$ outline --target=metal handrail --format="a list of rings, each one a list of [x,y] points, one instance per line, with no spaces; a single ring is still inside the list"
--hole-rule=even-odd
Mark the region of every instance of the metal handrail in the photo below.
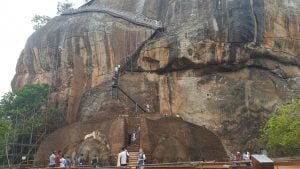
[[[128,70],[128,69],[130,65],[130,69],[132,72],[132,64],[138,59],[140,52],[148,41],[152,39],[156,36],[156,34],[162,30],[162,28],[157,28],[159,29],[156,29],[150,37],[141,43],[133,53],[128,57],[129,59],[121,66],[120,71],[124,71]]]
[[[119,90],[126,96],[135,104],[137,110],[137,106],[139,108],[146,113],[147,111],[139,104],[130,96],[122,89],[117,85],[114,85],[111,87],[116,88]]]
[[[82,13],[91,12],[99,12],[106,13],[115,17],[118,17],[126,20],[135,24],[151,28],[152,29],[164,28],[163,27],[162,23],[160,20],[156,20],[148,18],[148,17],[141,14],[133,14],[126,11],[120,11],[104,6],[94,7],[96,6],[83,6],[77,9],[69,9],[61,13],[63,14],[60,15],[70,15]]]

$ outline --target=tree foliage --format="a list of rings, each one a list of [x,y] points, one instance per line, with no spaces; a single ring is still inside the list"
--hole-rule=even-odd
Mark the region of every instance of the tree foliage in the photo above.
[[[46,25],[52,18],[48,16],[44,15],[35,15],[31,21],[33,24],[33,29],[36,30],[37,30]],[[62,2],[58,2],[57,5],[57,15],[60,15],[63,11],[73,8],[74,4],[69,2],[70,1],[66,0]]]
[[[3,154],[7,142],[8,143],[20,143],[25,144],[34,143],[34,138],[32,137],[32,133],[38,133],[47,122],[47,113],[40,108],[46,103],[48,96],[48,85],[32,84],[34,85],[27,85],[20,89],[13,92],[9,92],[5,94],[0,102],[0,153]],[[12,152],[19,152],[21,148],[19,147],[9,146],[9,150]],[[26,147],[21,150],[26,150]],[[27,152],[29,149],[27,146]]]
[[[13,92],[9,92],[3,96],[2,100],[0,102],[1,107],[3,112],[12,118],[16,117],[18,115],[22,116],[26,116],[31,113],[35,113],[38,108],[46,101],[48,93],[48,85],[32,84],[34,85],[27,85],[20,89]]]
[[[11,132],[11,122],[5,119],[0,119],[0,153],[1,155],[5,154],[5,146],[7,134]]]
[[[300,155],[300,100],[296,100],[296,101],[290,104],[279,107],[276,115],[272,116],[265,125],[262,130],[262,140],[266,142],[267,148],[270,153],[275,156]]]
[[[31,21],[33,24],[34,25],[33,28],[34,29],[36,30],[39,29],[47,24],[49,20],[53,19],[52,18],[48,16],[44,15],[35,15]]]
[[[72,9],[74,5],[75,4],[71,3],[67,0],[63,1],[65,2],[58,2],[57,7],[57,15],[58,15],[62,14],[65,10]]]

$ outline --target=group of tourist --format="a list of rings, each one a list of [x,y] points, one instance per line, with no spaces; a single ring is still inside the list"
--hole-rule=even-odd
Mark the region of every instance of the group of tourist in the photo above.
[[[239,151],[235,154],[231,154],[229,157],[229,160],[232,164],[232,166],[238,166],[240,165],[239,161],[249,161],[245,164],[248,166],[250,166],[250,153],[248,151],[241,154]]]
[[[64,158],[64,156],[61,151],[53,151],[49,158],[49,167],[55,167],[66,168],[70,168],[72,164],[71,160],[69,156],[66,158]]]
[[[69,156],[66,158],[64,158],[64,156],[61,151],[53,151],[51,155],[49,157],[49,167],[64,168],[70,168],[70,167],[75,165],[72,161]],[[129,162],[129,153],[125,147],[123,147],[121,151],[118,155],[117,164],[117,166],[127,166]],[[145,163],[146,158],[145,153],[144,153],[142,148],[139,148],[139,152],[137,156],[138,167],[139,169],[143,169],[143,167]],[[76,162],[77,164],[77,166],[81,166],[88,165],[88,164],[82,153],[78,158]],[[99,160],[97,156],[96,155],[92,158],[91,163],[91,164],[93,167],[97,167]]]
[[[125,147],[124,146],[121,150],[121,151],[118,155],[117,164],[118,168],[120,166],[127,166],[129,162],[129,158],[130,154],[129,153]],[[141,169],[145,168],[144,167],[145,162],[146,158],[145,153],[144,153],[142,148],[139,148],[139,153],[137,155],[138,168]]]
[[[248,151],[243,153],[240,153],[239,151],[235,154],[233,154],[229,155],[229,161],[233,162],[236,161],[247,161],[251,160],[251,157],[249,152]],[[267,153],[267,151],[265,149],[261,148],[260,149],[257,153],[257,151],[254,152],[254,154],[264,154],[262,155],[268,156]]]
[[[88,165],[88,163],[83,154],[81,154],[78,158],[76,162],[71,160],[69,156],[68,155],[65,159],[61,151],[53,151],[51,155],[49,157],[49,167],[64,168],[70,168],[71,166],[75,166],[75,162],[78,166]],[[91,164],[93,167],[97,167],[99,160],[97,156],[96,155],[92,158],[91,163]]]
[[[241,161],[245,160],[246,161],[250,160],[250,154],[251,153],[247,152],[241,154],[239,151],[235,154],[231,154],[229,157],[229,160],[232,161]]]

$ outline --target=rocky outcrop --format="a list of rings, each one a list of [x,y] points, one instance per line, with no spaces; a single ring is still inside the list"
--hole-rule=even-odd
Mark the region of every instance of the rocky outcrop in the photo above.
[[[180,118],[176,117],[165,117],[158,120],[153,118],[152,120],[142,117],[137,117],[136,120],[142,120],[144,124],[140,125],[140,130],[135,130],[137,137],[142,136],[139,145],[144,148],[147,158],[147,163],[175,162],[209,160],[224,161],[226,158],[226,152],[219,138],[205,127],[198,126],[184,121]],[[51,134],[42,142],[38,151],[35,156],[35,161],[38,162],[47,160],[50,152],[54,150],[61,150],[67,157],[69,155],[75,165],[77,160],[82,153],[88,164],[94,156],[98,156],[101,166],[117,165],[117,155],[120,151],[122,147],[126,146],[124,132],[128,124],[128,119],[118,115],[114,116],[107,114],[92,120],[91,119],[84,122],[77,122],[57,130]],[[135,160],[137,157],[131,157]],[[130,149],[128,154],[131,154]]]
[[[259,128],[272,114],[278,105],[289,102],[299,97],[299,78],[300,30],[299,11],[300,3],[296,0],[284,0],[280,1],[266,0],[193,0],[188,1],[180,0],[148,0],[144,1],[132,0],[94,0],[87,4],[94,7],[103,5],[114,9],[143,15],[156,20],[161,20],[166,30],[156,34],[154,39],[147,41],[141,51],[138,60],[134,62],[128,71],[123,73],[120,83],[121,87],[142,105],[150,104],[152,114],[159,113],[163,115],[179,115],[186,121],[199,126],[204,126],[220,138],[227,151],[254,149],[258,146],[255,141],[259,134]],[[143,41],[151,36],[154,30],[136,25],[121,18],[115,18],[106,13],[96,12],[83,13],[56,17],[30,37],[19,59],[15,76],[11,85],[15,89],[29,83],[45,83],[50,84],[53,90],[51,94],[52,99],[56,101],[56,106],[66,112],[68,122],[84,121],[99,116],[106,112],[116,112],[120,113],[134,110],[136,106],[124,96],[120,94],[120,101],[111,99],[111,80],[114,66],[125,63],[126,59]]]
[[[83,153],[88,165],[91,159],[96,155],[99,159],[101,161],[101,165],[110,165],[112,159],[110,158],[112,154],[114,155],[118,153],[122,147],[125,136],[123,130],[124,130],[125,122],[123,118],[117,118],[106,115],[105,117],[99,118],[96,120],[90,120],[86,122],[77,122],[59,129],[47,136],[41,144],[34,158],[37,163],[43,161],[48,160],[49,154],[51,152],[54,150],[61,150],[66,156],[70,156],[74,164],[77,163],[77,158]]]
[[[177,162],[184,161],[210,161],[214,160],[219,161],[226,161],[226,153],[223,146],[218,137],[204,127],[191,124],[192,123],[187,123],[178,118],[163,118],[159,120],[149,120],[148,124],[150,133],[148,133],[150,140],[151,159],[153,163]]]
[[[274,3],[274,1],[201,1],[201,14],[194,14],[189,10],[190,17],[194,17],[201,20],[190,27],[192,21],[184,19],[180,24],[175,22],[179,17],[167,19],[167,25],[175,24],[169,29],[178,31],[173,36],[167,35],[163,36],[154,43],[145,48],[139,60],[140,68],[145,71],[160,73],[159,77],[156,81],[159,85],[159,97],[160,112],[164,113],[179,114],[187,121],[200,125],[204,125],[219,135],[228,149],[233,150],[233,146],[239,149],[246,148],[253,149],[253,139],[259,136],[258,129],[272,113],[277,105],[288,102],[296,98],[299,93],[298,86],[299,82],[299,39],[294,37],[299,37],[299,13],[295,10],[299,8],[299,2],[293,1],[282,1]],[[183,8],[194,2],[190,1],[183,3]]]

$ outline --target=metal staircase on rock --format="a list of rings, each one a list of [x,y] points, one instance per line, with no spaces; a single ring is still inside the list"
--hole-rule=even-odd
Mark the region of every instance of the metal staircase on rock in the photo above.
[[[121,18],[130,22],[137,25],[147,27],[153,29],[163,28],[162,22],[157,20],[151,19],[141,14],[137,14],[131,13],[127,11],[116,10],[112,8],[105,6],[100,6],[98,7],[85,5],[77,9],[70,9],[65,11],[60,15],[72,15],[81,13],[94,12],[99,12],[108,14],[114,17]]]
[[[140,53],[143,48],[147,42],[155,38],[156,36],[159,32],[163,31],[163,28],[157,28],[152,34],[149,38],[142,42],[137,48],[130,56],[128,60],[125,64],[122,65],[120,70],[123,71],[132,71],[133,67],[133,65],[138,59],[140,55]]]
[[[114,99],[118,99],[119,95],[119,91],[120,91],[130,100],[135,104],[136,108],[136,113],[138,110],[139,109],[143,111],[143,112],[147,112],[144,107],[143,107],[129,95],[121,88],[117,85],[113,85],[112,88],[112,98]]]
[[[141,117],[137,114],[139,108],[142,112],[147,112],[143,106],[142,106],[119,86],[120,72],[125,71],[133,71],[133,64],[138,60],[141,51],[147,42],[152,39],[156,37],[157,33],[164,29],[161,21],[151,19],[146,16],[142,15],[142,8],[144,3],[142,0],[138,5],[136,14],[125,11],[116,10],[105,6],[95,7],[90,5],[92,4],[93,0],[84,5],[77,9],[72,9],[64,11],[61,15],[71,15],[83,13],[94,12],[99,12],[103,13],[119,18],[123,19],[129,22],[134,24],[152,29],[156,30],[155,31],[133,51],[126,62],[121,66],[118,73],[114,78],[114,83],[112,86],[112,99],[119,99],[119,94],[122,93],[130,100],[134,103],[136,108],[135,113],[130,112],[126,118],[127,122],[126,131],[126,137],[127,149],[130,155],[129,158],[129,164],[128,164],[131,168],[135,168],[138,163],[137,158],[141,144],[141,129],[146,127],[141,125]],[[134,143],[129,143],[129,133],[136,133],[136,139]]]
[[[154,33],[137,48],[130,57],[130,61],[129,59],[124,65],[123,64],[119,70],[119,74],[115,75],[115,81],[113,85],[112,86],[112,98],[115,99],[119,99],[120,92],[122,93],[130,100],[135,104],[135,112],[129,112],[129,113],[126,119],[127,121],[126,134],[127,138],[126,136],[127,149],[130,155],[129,158],[129,162],[128,166],[132,168],[136,167],[138,163],[137,158],[138,152],[139,154],[139,149],[141,146],[141,131],[147,131],[147,126],[145,126],[146,122],[145,121],[141,122],[143,120],[142,119],[139,112],[138,114],[138,109],[139,109],[143,112],[147,112],[147,110],[136,101],[127,93],[120,87],[120,72],[124,71],[128,71],[131,64],[131,71],[132,69],[132,63],[136,61],[138,59],[140,51],[141,51],[147,41],[153,39],[157,33],[161,29],[156,29]],[[136,140],[134,144],[129,144],[129,133],[136,133]],[[143,137],[147,136],[148,133],[143,133]],[[148,146],[150,145],[146,145],[144,146]]]
[[[128,60],[120,67],[119,71],[119,75],[115,76],[115,81],[113,85],[112,86],[112,98],[114,99],[118,99],[119,97],[119,91],[123,93],[128,98],[136,105],[136,113],[138,108],[142,110],[143,112],[147,112],[145,108],[144,108],[121,88],[120,88],[119,84],[120,78],[120,72],[127,71],[132,71],[133,63],[135,63],[138,59],[140,55],[140,52],[148,41],[153,39],[157,34],[159,32],[163,29],[161,28],[159,28],[155,30],[149,38],[142,42],[137,48],[130,56]]]

